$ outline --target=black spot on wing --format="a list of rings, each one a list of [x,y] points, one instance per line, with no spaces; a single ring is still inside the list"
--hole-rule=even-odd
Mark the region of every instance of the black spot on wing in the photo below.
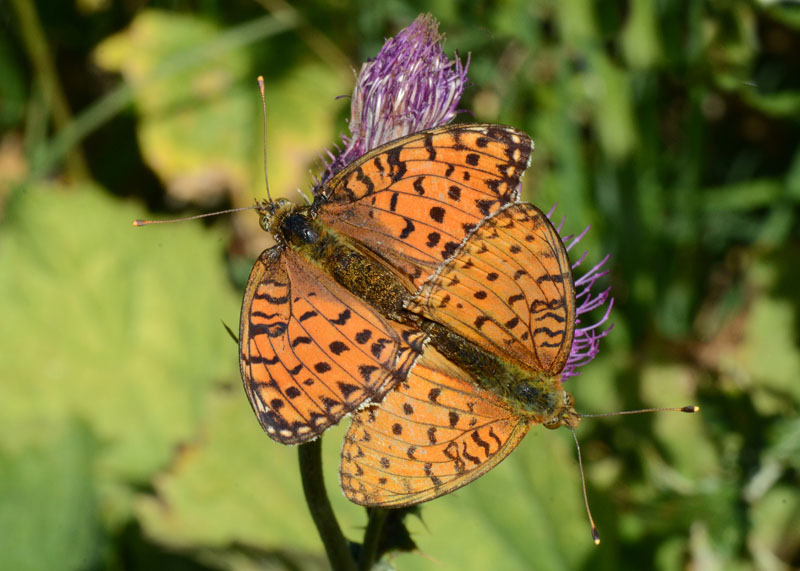
[[[407,171],[406,163],[399,158],[402,151],[402,147],[395,147],[387,152],[387,162],[389,166],[389,171],[393,182],[396,182],[404,178]]]
[[[291,343],[292,347],[294,348],[300,345],[306,344],[310,344],[312,343],[312,339],[310,337],[306,336],[299,336],[295,338],[294,338]]]
[[[344,309],[339,315],[336,319],[332,320],[332,323],[338,325],[344,325],[348,322],[352,315],[350,309]]]
[[[487,199],[480,199],[476,201],[476,205],[480,212],[485,216],[489,216],[491,212],[492,207],[496,204],[496,201]]]
[[[359,386],[347,383],[339,382],[337,385],[342,395],[344,396],[345,400],[353,393],[360,390]]]
[[[484,454],[488,457],[490,453],[490,447],[489,443],[483,440],[477,430],[476,430],[471,433],[471,439],[479,446],[484,450]]]
[[[441,252],[442,259],[447,260],[453,255],[460,245],[459,243],[452,241],[448,241],[445,245]]]
[[[415,226],[412,221],[407,218],[404,218],[405,224],[406,224],[404,228],[401,232],[399,236],[400,239],[405,239],[415,230]]]
[[[423,196],[425,193],[424,182],[425,176],[420,176],[415,179],[413,184],[413,188],[418,195]]]
[[[313,367],[316,372],[321,374],[330,371],[332,367],[329,363],[323,362],[318,362]]]
[[[427,235],[428,240],[426,243],[426,247],[432,248],[436,246],[439,242],[441,238],[441,234],[437,232],[432,232]]]
[[[329,347],[332,353],[338,356],[345,352],[350,350],[348,346],[344,343],[340,341],[335,341],[330,343]]]
[[[427,431],[427,435],[429,440],[430,445],[436,444],[438,440],[437,435],[437,428],[435,427],[429,427]]]
[[[287,331],[288,327],[287,323],[283,322],[268,324],[255,324],[251,322],[250,325],[250,332],[251,336],[266,335],[267,337],[274,338],[281,336]]]

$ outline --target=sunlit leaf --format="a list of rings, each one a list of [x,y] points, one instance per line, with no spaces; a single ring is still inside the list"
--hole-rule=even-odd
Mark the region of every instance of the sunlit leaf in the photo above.
[[[98,460],[103,479],[146,479],[172,456],[176,445],[191,436],[205,413],[206,392],[213,381],[236,370],[235,350],[218,320],[236,323],[237,305],[219,261],[225,241],[219,232],[206,231],[192,224],[133,229],[130,221],[142,215],[141,209],[109,198],[93,187],[69,188],[42,186],[19,190],[5,213],[0,261],[0,299],[3,305],[0,326],[0,346],[15,347],[0,360],[0,413],[6,422],[28,423],[43,420],[82,419],[102,445]]]
[[[0,439],[0,551],[0,566],[4,569],[28,570],[49,569],[80,570],[98,565],[100,557],[100,522],[98,518],[91,466],[96,446],[87,430],[78,423],[45,421],[16,424],[16,430],[9,430],[10,425],[3,421]]]

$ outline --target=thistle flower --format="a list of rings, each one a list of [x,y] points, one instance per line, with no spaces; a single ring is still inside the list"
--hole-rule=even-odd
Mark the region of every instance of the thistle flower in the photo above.
[[[457,112],[457,106],[466,84],[466,76],[469,60],[464,65],[456,56],[452,61],[443,53],[442,37],[438,32],[438,23],[430,14],[420,16],[408,27],[386,42],[376,57],[363,64],[357,78],[351,101],[350,136],[341,135],[345,148],[337,155],[328,152],[328,163],[321,176],[314,186],[315,191],[343,167],[370,150],[392,140],[419,131],[443,125],[451,121]]]

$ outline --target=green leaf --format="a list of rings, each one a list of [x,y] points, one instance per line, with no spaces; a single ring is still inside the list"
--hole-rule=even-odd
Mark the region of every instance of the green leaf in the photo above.
[[[261,106],[249,54],[242,46],[213,51],[214,45],[227,46],[226,38],[214,24],[191,16],[146,9],[139,14],[128,29],[111,37],[98,46],[94,56],[103,68],[120,72],[136,89],[136,105],[141,118],[137,130],[144,158],[175,198],[184,201],[207,202],[223,191],[230,190],[239,203],[249,202],[249,197],[263,195],[263,135]],[[266,92],[268,116],[269,170],[270,178],[279,195],[289,188],[307,186],[307,167],[331,141],[335,105],[319,106],[320,95],[327,95],[330,101],[347,90],[336,72],[320,64],[302,62],[285,75],[274,78],[267,76]],[[273,149],[280,150],[273,161]]]
[[[224,241],[220,232],[203,230],[198,223],[134,229],[130,221],[143,215],[141,209],[107,197],[94,187],[39,186],[19,190],[7,208],[0,238],[3,254],[0,258],[0,343],[6,350],[0,365],[0,417],[13,424],[81,418],[103,446],[98,456],[99,477],[106,484],[128,480],[144,481],[170,458],[176,445],[192,435],[205,412],[206,392],[213,381],[236,370],[236,352],[220,322],[237,323],[237,305],[219,261]]]
[[[92,568],[99,564],[100,538],[91,464],[95,449],[91,436],[84,427],[75,422],[39,422],[7,424],[4,419],[0,436],[0,568],[20,571],[46,569],[78,570]]]
[[[422,506],[421,521],[408,520],[412,535],[422,554],[405,554],[398,556],[398,569],[438,569],[443,561],[456,569],[495,569],[500,561],[504,570],[521,569],[553,570],[579,568],[594,548],[583,504],[572,439],[566,431],[553,432],[535,426],[508,459],[480,479],[458,491]],[[602,501],[593,495],[590,500]]]
[[[250,126],[258,108],[255,88],[245,90],[243,80],[250,68],[246,50],[238,49],[202,60],[202,66],[196,64],[186,55],[213,43],[220,36],[215,24],[192,16],[149,10],[139,14],[128,29],[106,40],[97,47],[95,58],[102,67],[122,73],[126,80],[137,87],[136,104],[142,118],[137,132],[145,159],[175,196],[183,200],[202,200],[229,187],[240,192],[247,188],[248,174],[245,158],[255,158],[252,148],[258,139]],[[171,59],[176,70],[166,76],[156,72]]]
[[[321,549],[321,545],[304,500],[298,468],[296,448],[279,444],[269,439],[261,429],[238,383],[233,390],[218,391],[212,398],[207,416],[196,437],[182,447],[173,464],[155,479],[155,496],[140,495],[136,503],[136,510],[147,533],[165,543],[178,547],[201,545],[208,547],[223,547],[234,543],[255,546],[267,551]],[[337,494],[335,481],[328,482],[329,494]],[[226,344],[234,352],[234,345],[230,342]]]

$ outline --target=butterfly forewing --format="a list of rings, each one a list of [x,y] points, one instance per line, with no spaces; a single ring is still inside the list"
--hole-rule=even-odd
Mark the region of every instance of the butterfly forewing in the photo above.
[[[370,306],[343,288],[295,252],[278,245],[264,252],[253,268],[243,304],[240,333],[241,370],[245,388],[256,415],[267,433],[281,443],[298,443],[312,439],[367,400],[378,400],[400,380],[405,378],[421,351],[424,337],[419,331],[385,319]]]
[[[480,225],[454,257],[439,269],[422,288],[409,308],[447,326],[457,333],[490,351],[511,359],[523,365],[552,373],[560,372],[567,360],[572,344],[575,316],[575,296],[571,270],[566,251],[557,232],[544,214],[534,206],[526,203],[516,203],[503,209]]]
[[[452,125],[417,133],[375,149],[337,174],[324,191],[319,216],[323,223],[354,239],[385,260],[415,287],[419,287],[441,263],[452,255],[471,231],[484,219],[506,204],[517,201],[521,177],[529,162],[533,144],[527,134],[505,126],[479,125]]]
[[[448,493],[470,482],[495,466],[511,452],[529,429],[530,423],[516,415],[496,396],[475,386],[468,376],[429,346],[405,382],[398,384],[379,405],[367,407],[355,413],[343,446],[340,473],[342,489],[350,500],[361,505],[398,507],[423,502]]]

